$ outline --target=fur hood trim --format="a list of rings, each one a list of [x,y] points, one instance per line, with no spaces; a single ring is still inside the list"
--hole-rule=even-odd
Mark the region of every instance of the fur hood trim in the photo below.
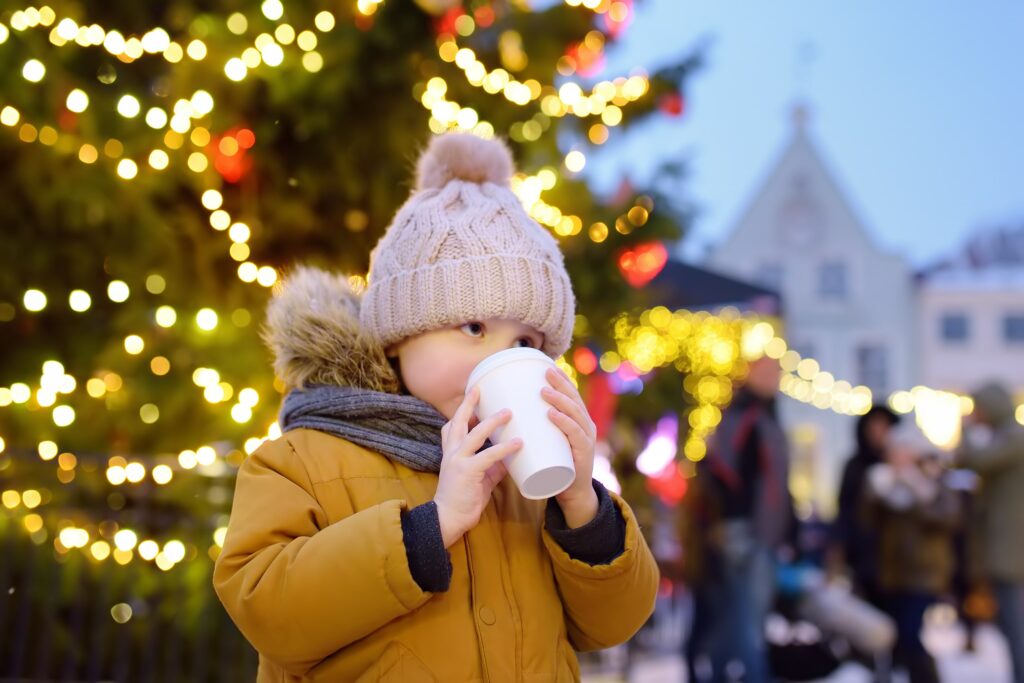
[[[359,318],[361,295],[354,290],[346,277],[311,267],[299,267],[281,283],[268,305],[266,321],[262,336],[274,355],[274,371],[284,383],[287,391],[311,385],[333,385],[399,394],[400,381],[379,341],[360,327]]]

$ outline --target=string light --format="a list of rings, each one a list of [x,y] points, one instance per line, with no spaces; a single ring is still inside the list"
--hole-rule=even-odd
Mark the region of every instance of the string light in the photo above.
[[[599,366],[607,373],[622,372],[624,366],[631,373],[641,376],[657,368],[672,365],[686,374],[684,388],[694,399],[695,407],[689,412],[690,432],[683,450],[689,460],[701,460],[706,452],[706,438],[720,422],[722,409],[731,399],[732,383],[743,376],[747,362],[765,356],[778,360],[782,369],[780,391],[790,397],[820,409],[847,415],[865,415],[875,402],[872,391],[867,386],[855,386],[844,380],[837,379],[812,358],[803,358],[788,346],[769,321],[739,317],[737,311],[728,309],[718,316],[702,312],[670,311],[662,306],[641,313],[638,321],[622,315],[613,323],[617,349],[602,355]],[[960,416],[971,412],[974,402],[968,397],[920,386],[910,391],[896,391],[889,396],[889,405],[898,413],[915,413],[915,420],[932,443],[943,448],[953,447],[959,439]],[[1016,408],[1018,420],[1024,413],[1024,404]]]
[[[89,100],[88,96],[83,90],[76,88],[70,92],[66,100],[66,105],[69,110],[76,113],[81,113],[85,111],[89,104]]]
[[[201,330],[209,332],[215,329],[218,324],[218,317],[216,312],[209,308],[202,308],[196,315],[196,324]]]
[[[24,293],[23,300],[24,307],[31,312],[39,312],[45,309],[47,302],[47,297],[43,292],[37,289],[29,289]]]
[[[117,106],[117,110],[119,114],[127,118],[135,118],[140,112],[141,106],[137,98],[131,95],[124,95],[119,99]]]
[[[564,162],[567,169],[573,173],[579,173],[585,167],[586,159],[583,153],[577,150],[573,150],[566,155]]]
[[[31,59],[25,63],[22,69],[22,74],[25,79],[31,82],[36,83],[40,82],[45,77],[46,69],[42,62],[36,59]]]
[[[357,0],[356,5],[357,11],[366,16],[371,16],[377,11],[378,7],[382,4],[383,0]]]
[[[91,305],[91,296],[86,292],[84,290],[76,289],[69,294],[69,305],[72,310],[78,312],[84,312],[88,311]]]
[[[130,288],[124,281],[118,280],[114,280],[108,284],[107,294],[111,301],[118,303],[123,303],[130,297]]]

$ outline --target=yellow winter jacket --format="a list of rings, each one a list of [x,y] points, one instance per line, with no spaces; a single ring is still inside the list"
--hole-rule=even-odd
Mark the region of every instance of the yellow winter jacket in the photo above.
[[[610,564],[592,566],[570,558],[543,528],[544,502],[523,499],[508,477],[494,492],[478,526],[449,549],[453,570],[449,591],[435,594],[423,592],[411,576],[402,535],[400,512],[433,499],[437,475],[417,472],[334,436],[300,428],[262,446],[241,466],[227,537],[214,571],[214,585],[229,614],[260,654],[259,682],[296,681],[396,681],[401,683],[483,681],[573,681],[580,677],[575,651],[609,647],[629,639],[651,614],[658,584],[658,570],[628,505],[611,493],[626,522],[625,552]]]

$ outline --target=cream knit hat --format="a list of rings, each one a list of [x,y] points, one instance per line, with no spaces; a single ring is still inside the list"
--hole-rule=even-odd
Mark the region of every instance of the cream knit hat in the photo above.
[[[508,184],[513,171],[512,156],[506,145],[497,140],[485,140],[468,133],[450,133],[435,137],[417,163],[417,186],[371,254],[368,285],[361,304],[360,323],[386,346],[427,331],[488,318],[510,318],[531,326],[544,334],[543,352],[556,359],[570,346],[574,317],[574,296],[558,244],[548,231],[530,217]]]

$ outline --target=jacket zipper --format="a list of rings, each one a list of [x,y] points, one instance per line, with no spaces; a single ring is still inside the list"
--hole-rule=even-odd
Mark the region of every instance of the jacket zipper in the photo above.
[[[476,596],[477,590],[475,573],[473,567],[469,536],[472,530],[464,535],[462,540],[466,555],[467,569],[470,580],[470,597],[471,617],[477,638],[479,655],[483,676],[485,682],[490,680],[487,667],[486,652],[480,631],[477,615],[477,603]]]

